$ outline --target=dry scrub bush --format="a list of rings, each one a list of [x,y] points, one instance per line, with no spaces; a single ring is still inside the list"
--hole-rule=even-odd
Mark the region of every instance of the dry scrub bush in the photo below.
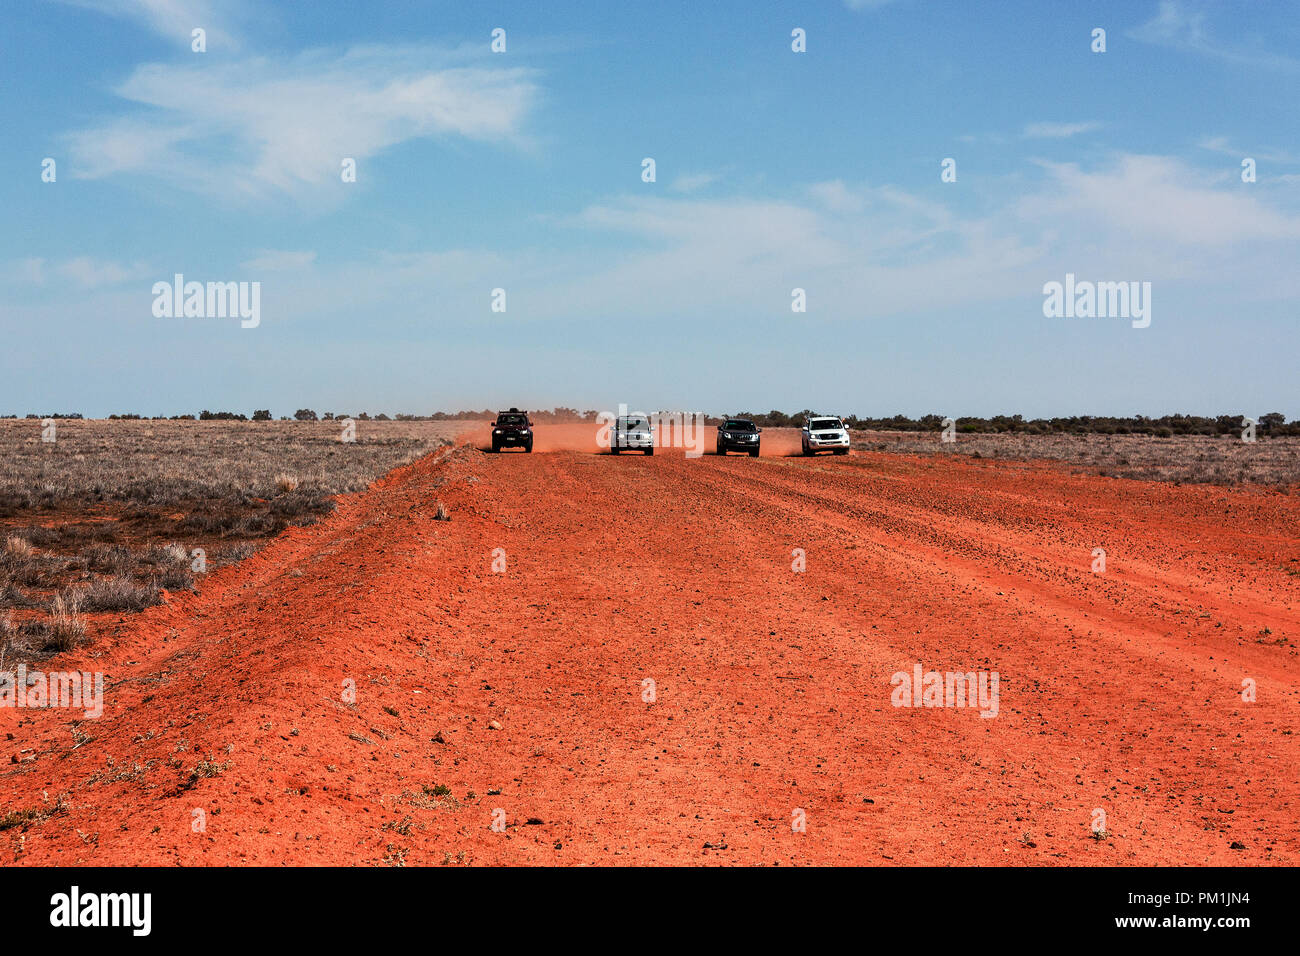
[[[146,583],[138,583],[128,575],[122,574],[113,577],[97,579],[81,593],[80,606],[89,611],[138,611],[158,603],[160,596],[158,586],[151,581]]]

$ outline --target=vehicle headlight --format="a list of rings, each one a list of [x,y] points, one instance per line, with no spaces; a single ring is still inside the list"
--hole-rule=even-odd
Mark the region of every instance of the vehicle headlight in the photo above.
[[[723,437],[727,439],[731,439],[732,437],[731,433],[724,432]]]
[[[501,429],[494,429],[493,434],[501,434]]]
[[[521,434],[525,434],[525,435],[530,433],[530,430],[526,428],[522,429],[521,430]]]

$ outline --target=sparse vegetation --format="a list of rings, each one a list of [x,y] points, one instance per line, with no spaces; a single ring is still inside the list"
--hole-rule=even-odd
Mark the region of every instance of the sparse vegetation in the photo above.
[[[67,796],[61,794],[53,803],[47,802],[44,806],[21,809],[0,814],[0,832],[17,828],[26,830],[31,826],[57,815],[65,814],[68,810]]]
[[[88,621],[81,613],[134,612],[158,603],[163,593],[191,590],[200,579],[190,567],[194,548],[204,551],[203,571],[212,571],[250,555],[259,545],[288,526],[314,523],[334,509],[334,495],[361,490],[377,477],[447,443],[461,426],[362,419],[354,442],[343,443],[334,420],[271,421],[260,410],[253,425],[227,413],[150,420],[126,413],[108,422],[65,417],[54,443],[41,442],[39,421],[0,419],[0,611],[12,613],[0,644],[10,656],[35,655],[70,649],[85,641]]]
[[[386,846],[383,864],[392,867],[404,867],[407,850],[390,843]]]
[[[1214,416],[1176,414],[1157,417],[1141,416],[1122,417],[1086,415],[1027,420],[1021,415],[997,415],[986,418],[967,416],[954,418],[955,431],[964,434],[1005,434],[1042,435],[1054,434],[1141,435],[1164,437],[1200,435],[1207,436],[1241,436],[1243,417],[1252,413],[1239,412]],[[877,418],[846,415],[842,419],[851,430],[934,433],[943,430],[945,415],[928,414],[915,419],[900,414],[887,418]],[[1255,414],[1258,438],[1300,437],[1300,419],[1287,423],[1283,413]],[[733,416],[752,420],[761,427],[800,427],[813,412],[809,409],[789,414],[774,410],[767,413],[738,412]],[[709,424],[718,424],[722,420],[709,417]]]
[[[1087,471],[1112,477],[1185,483],[1230,485],[1244,482],[1288,488],[1300,487],[1300,437],[1277,437],[1252,443],[1241,441],[1239,433],[1214,437],[1196,434],[1161,437],[1144,434],[1080,434],[1061,432],[1038,434],[1024,432],[963,433],[959,430],[954,443],[942,443],[937,432],[893,431],[852,431],[853,447],[859,449],[923,455],[957,454],[979,459],[1018,460],[1051,459],[1061,461]]]
[[[88,611],[140,611],[159,602],[159,588],[153,583],[138,583],[129,576],[123,574],[108,578],[99,578],[80,593],[81,607]]]

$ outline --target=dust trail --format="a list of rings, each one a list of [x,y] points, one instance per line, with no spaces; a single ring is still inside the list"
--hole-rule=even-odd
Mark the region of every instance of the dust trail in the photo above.
[[[598,438],[603,426],[593,423],[576,423],[572,424],[542,424],[534,426],[534,453],[574,452],[588,454],[609,454],[609,449],[600,445]],[[770,427],[761,432],[760,457],[788,457],[802,455],[800,428]],[[467,427],[457,438],[458,442],[471,445],[483,451],[491,451],[491,422],[479,422]],[[685,455],[685,449],[680,446],[682,437],[660,432],[656,437],[656,454]],[[716,427],[708,426],[703,429],[703,447],[705,454],[712,455],[716,444]],[[664,447],[659,441],[667,441],[678,447]]]
[[[764,428],[760,436],[760,457],[785,457],[802,455],[801,429],[784,427]]]
[[[533,427],[534,440],[533,453],[543,453],[568,451],[593,454],[607,454],[609,449],[601,448],[596,439],[602,427],[594,423],[577,423],[573,424],[540,424]],[[492,444],[492,427],[490,422],[481,422],[464,431],[458,440],[484,451],[490,451]],[[516,449],[507,449],[508,454]]]
[[[465,428],[457,437],[457,443],[470,445],[484,451],[491,449],[491,434],[492,430],[490,422],[477,422]]]
[[[797,428],[783,427],[764,427],[760,436],[760,457],[787,457],[798,456],[802,454],[801,430]],[[716,429],[711,427],[707,431],[705,440],[708,455],[715,455],[716,441]],[[737,456],[742,453],[731,451],[731,456]]]

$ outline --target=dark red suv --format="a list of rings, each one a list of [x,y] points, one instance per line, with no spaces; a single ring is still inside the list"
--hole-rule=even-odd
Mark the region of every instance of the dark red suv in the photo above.
[[[492,424],[492,451],[496,453],[507,447],[522,447],[525,452],[531,452],[533,445],[533,424],[526,413],[512,407],[507,411],[498,412],[497,418]]]

